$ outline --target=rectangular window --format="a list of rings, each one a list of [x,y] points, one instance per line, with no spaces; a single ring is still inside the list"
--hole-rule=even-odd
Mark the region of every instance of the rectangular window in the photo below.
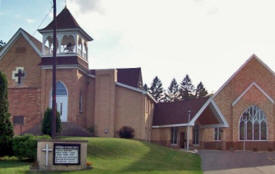
[[[221,128],[215,128],[214,131],[214,138],[216,141],[220,141],[221,140],[222,130]]]
[[[172,127],[171,130],[171,144],[177,144],[177,140],[178,128],[176,127]]]
[[[80,92],[79,101],[79,112],[82,113],[83,111],[83,99],[82,92]]]

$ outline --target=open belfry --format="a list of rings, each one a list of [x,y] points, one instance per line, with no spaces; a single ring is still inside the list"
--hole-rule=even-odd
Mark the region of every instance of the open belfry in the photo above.
[[[93,128],[97,137],[119,137],[118,132],[122,127],[127,126],[134,129],[134,138],[179,148],[242,149],[245,142],[248,149],[256,148],[260,150],[274,149],[275,141],[275,118],[274,103],[275,93],[274,89],[275,83],[274,72],[256,56],[252,55],[220,88],[217,92],[207,97],[195,98],[177,102],[167,103],[158,103],[143,87],[141,68],[94,69],[92,63],[89,64],[89,57],[92,53],[88,49],[88,44],[94,40],[90,34],[83,30],[66,7],[57,15],[56,21],[57,23],[56,92],[57,111],[61,114],[62,128],[60,135],[69,136],[90,136],[88,129]],[[51,106],[52,79],[53,26],[53,21],[43,28],[38,30],[42,36],[42,41],[38,40],[21,28],[14,34],[0,53],[0,70],[6,74],[8,79],[8,89],[9,109],[14,127],[14,131],[17,135],[26,133],[41,134],[41,123],[45,110]]]

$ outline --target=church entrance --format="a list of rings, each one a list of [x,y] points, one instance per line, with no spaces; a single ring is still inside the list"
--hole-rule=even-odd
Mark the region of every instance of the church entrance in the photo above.
[[[60,114],[61,122],[66,122],[68,121],[67,117],[68,103],[68,94],[67,90],[65,86],[62,82],[58,81],[56,84],[56,96],[57,110]],[[50,109],[52,106],[52,98],[51,96],[50,105]]]

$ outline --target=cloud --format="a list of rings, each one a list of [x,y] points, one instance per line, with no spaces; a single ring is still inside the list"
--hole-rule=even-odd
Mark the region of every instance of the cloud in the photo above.
[[[26,22],[30,24],[35,22],[35,20],[30,18],[28,18],[27,17]]]
[[[76,0],[78,1],[74,0],[70,0],[66,3],[68,4],[72,4],[70,5],[73,6],[78,7],[78,9],[81,13],[96,12],[102,13],[103,11],[101,4],[101,0]]]
[[[239,66],[254,52],[260,52],[259,56],[266,54],[269,57],[275,57],[274,47],[275,43],[275,24],[269,22],[275,14],[273,0],[268,3],[263,3],[259,1],[253,1],[246,0],[242,1],[236,0],[229,1],[221,0],[213,0],[209,1],[201,0],[186,1],[178,0],[120,0],[110,1],[94,0],[90,2],[86,0],[68,0],[68,7],[80,25],[94,38],[93,42],[89,43],[89,56],[90,68],[138,67],[142,67],[145,82],[150,82],[155,75],[159,75],[160,79],[164,82],[164,86],[168,86],[168,84],[174,76],[179,82],[186,74],[190,75],[194,83],[202,81],[209,91],[217,89],[226,79]],[[275,67],[275,60],[274,64],[268,62],[271,67]],[[250,4],[250,8],[247,8],[247,4]]]
[[[214,15],[218,13],[219,11],[219,9],[215,7],[212,8],[207,11],[208,16],[209,15]]]

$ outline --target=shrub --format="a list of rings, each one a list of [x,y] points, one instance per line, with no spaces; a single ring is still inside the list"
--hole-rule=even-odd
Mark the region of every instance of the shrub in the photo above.
[[[130,139],[134,137],[134,129],[130,127],[126,126],[122,127],[119,131],[119,134],[120,138],[125,138]]]
[[[0,156],[13,156],[12,141],[12,137],[6,136],[0,136]]]
[[[11,144],[11,140],[13,136],[13,127],[10,120],[10,115],[8,112],[8,92],[7,88],[8,84],[7,83],[7,79],[4,73],[0,72],[0,156],[10,155],[11,156],[12,155]]]
[[[94,136],[95,134],[95,130],[94,126],[92,126],[88,128],[88,130],[91,134],[91,136]]]
[[[17,136],[13,138],[12,145],[13,152],[15,156],[19,158],[20,160],[25,159],[34,160],[36,159],[37,151],[37,141],[41,139],[49,139],[51,138],[47,135],[41,136],[35,136],[28,134],[21,136]]]
[[[44,114],[44,116],[42,124],[42,130],[41,130],[43,134],[50,135],[51,135],[51,117],[52,109],[47,108]],[[58,134],[61,130],[61,121],[59,112],[57,112],[56,117],[56,131]]]

